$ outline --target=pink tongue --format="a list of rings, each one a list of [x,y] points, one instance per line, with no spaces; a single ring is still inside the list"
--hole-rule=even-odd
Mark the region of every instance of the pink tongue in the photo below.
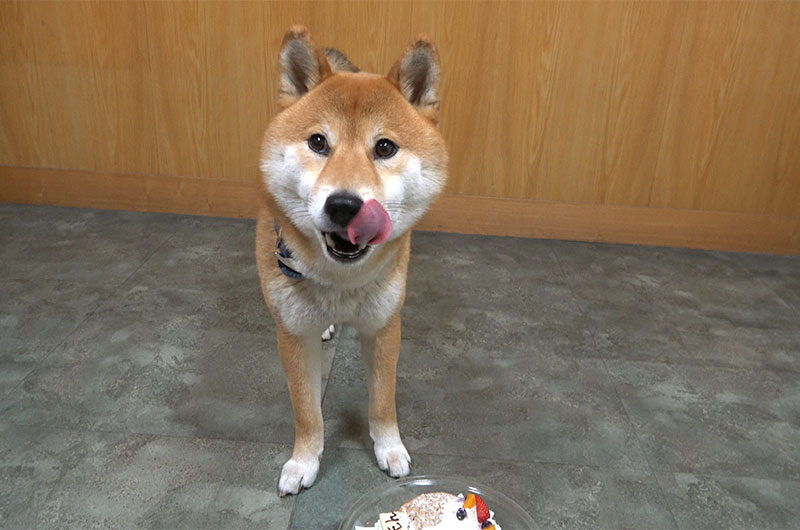
[[[363,204],[358,213],[350,222],[347,227],[347,234],[349,239],[352,244],[369,244],[376,245],[382,243],[388,238],[392,231],[392,225],[390,217],[386,211],[376,199],[371,199]]]

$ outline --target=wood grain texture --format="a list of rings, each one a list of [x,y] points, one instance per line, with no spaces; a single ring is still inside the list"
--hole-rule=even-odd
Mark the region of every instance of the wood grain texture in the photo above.
[[[159,142],[158,166],[150,171],[157,174],[195,176],[226,179],[253,179],[258,173],[258,157],[261,136],[273,109],[267,104],[274,99],[274,84],[267,74],[264,17],[265,4],[250,2],[232,4],[216,2],[150,2],[145,4],[149,59],[154,83],[155,107],[155,132]]]
[[[712,3],[690,3],[680,44],[681,50],[671,88],[670,102],[654,179],[650,204],[654,206],[800,215],[800,197],[797,193],[800,178],[800,44],[800,2],[739,2],[723,4],[724,8]]]
[[[81,2],[77,3],[48,2],[0,3],[1,62],[0,77],[1,159],[24,165],[134,172],[152,170],[156,157],[156,140],[151,127],[153,115],[152,92],[146,55],[146,35],[138,29],[144,27],[144,9],[140,3]]]
[[[173,213],[241,218],[255,218],[259,203],[259,190],[254,181],[250,181],[96,172],[90,171],[0,166],[0,202],[31,204],[43,204],[91,208]]]
[[[461,233],[685,247],[691,248],[759,252],[800,255],[800,218],[739,213],[607,205],[596,205],[530,200],[478,197],[444,193],[419,224],[418,229]],[[258,184],[251,181],[102,173],[83,171],[0,166],[0,202],[28,203],[246,218],[255,218],[260,202]]]
[[[210,1],[26,2],[0,1],[0,164],[148,175],[153,179],[184,176],[251,182],[258,176],[258,149],[263,130],[275,110],[277,55],[283,32],[292,23],[306,23],[319,44],[339,48],[364,70],[386,72],[413,35],[426,31],[437,41],[444,67],[442,130],[451,149],[451,177],[446,192],[478,197],[726,212],[797,218],[800,214],[800,11],[800,2],[766,0],[673,2],[669,1],[423,1]]]
[[[421,229],[450,232],[597,242],[608,242],[703,249],[800,255],[800,218],[741,213],[611,205],[477,197],[444,194],[419,225]]]

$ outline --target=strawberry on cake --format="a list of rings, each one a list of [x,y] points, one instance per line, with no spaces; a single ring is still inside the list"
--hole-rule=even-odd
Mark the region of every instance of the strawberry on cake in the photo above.
[[[374,526],[366,527],[356,527],[355,530],[502,530],[500,526],[493,520],[493,514],[480,496],[470,493],[465,496],[461,494],[457,496],[449,493],[438,492],[423,494],[406,503],[394,512],[380,514]]]

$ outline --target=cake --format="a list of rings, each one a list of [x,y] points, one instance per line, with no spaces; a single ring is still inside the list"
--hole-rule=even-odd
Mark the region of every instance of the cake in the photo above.
[[[480,530],[503,530],[494,520],[494,513],[490,511],[480,496],[470,493],[465,496],[442,492],[423,494],[404,504],[395,511],[380,514],[374,526],[362,527],[357,526],[355,530]]]

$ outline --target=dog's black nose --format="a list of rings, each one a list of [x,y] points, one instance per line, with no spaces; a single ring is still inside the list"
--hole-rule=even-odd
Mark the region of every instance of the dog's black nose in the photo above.
[[[334,193],[327,198],[324,208],[325,212],[333,223],[342,227],[346,227],[351,220],[357,215],[363,203],[362,199],[350,193]]]

